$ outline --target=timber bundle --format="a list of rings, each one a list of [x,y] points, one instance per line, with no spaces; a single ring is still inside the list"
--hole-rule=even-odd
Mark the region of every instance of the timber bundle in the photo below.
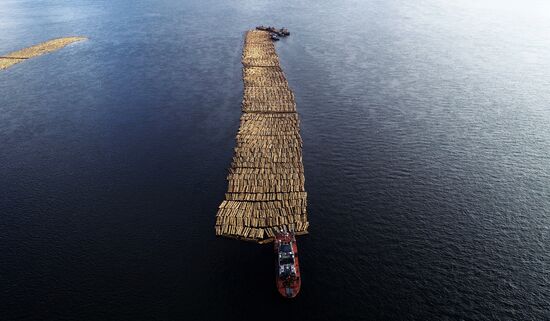
[[[58,50],[74,42],[75,42],[87,39],[84,37],[67,37],[50,40],[21,50],[20,50],[1,56],[0,57],[0,70],[5,69],[30,58],[36,57],[44,54]]]
[[[273,42],[268,31],[255,30],[247,32],[242,56],[244,89],[240,127],[236,137],[236,145],[228,177],[228,190],[216,216],[215,234],[263,243],[272,241],[276,232],[280,230],[294,231],[295,235],[306,234],[309,225],[306,212],[307,196],[304,187],[304,172],[302,160],[302,142],[299,132],[299,121],[293,94],[281,69]]]

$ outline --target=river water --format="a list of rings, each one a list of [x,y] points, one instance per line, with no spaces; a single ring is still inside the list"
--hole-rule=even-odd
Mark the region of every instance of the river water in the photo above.
[[[0,7],[0,54],[59,36],[86,35],[89,40],[25,62],[0,73],[0,285],[2,320],[507,320],[550,320],[550,37],[550,4],[541,0],[367,0],[273,2],[264,0],[194,1],[1,0]],[[231,160],[242,92],[240,57],[244,31],[259,24],[288,27],[293,34],[276,45],[281,60],[300,112],[309,207],[310,235],[299,238],[303,283],[301,295],[291,302],[278,297],[274,282],[274,258],[270,247],[214,237],[214,213],[226,190],[225,174]]]

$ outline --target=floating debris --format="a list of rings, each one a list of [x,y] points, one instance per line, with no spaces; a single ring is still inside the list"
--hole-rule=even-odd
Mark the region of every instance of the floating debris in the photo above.
[[[306,234],[309,224],[307,217],[307,194],[304,187],[305,180],[302,158],[302,142],[299,132],[299,121],[294,96],[282,71],[269,30],[247,31],[242,57],[244,89],[240,127],[236,137],[237,142],[228,176],[228,190],[216,216],[215,234],[263,243],[272,241],[276,233],[281,230],[292,231],[297,235]]]
[[[7,55],[0,56],[0,70],[7,69],[13,65],[34,57],[58,50],[72,43],[83,40],[88,39],[84,37],[66,37],[64,38],[60,38],[47,41],[27,48],[7,54]]]

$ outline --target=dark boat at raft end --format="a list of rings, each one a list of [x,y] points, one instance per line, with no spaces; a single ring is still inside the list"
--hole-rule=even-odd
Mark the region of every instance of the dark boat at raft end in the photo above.
[[[280,37],[286,37],[290,35],[290,32],[285,28],[281,28],[279,29],[271,26],[267,27],[263,26],[258,26],[257,25],[256,30],[266,31],[270,33],[270,35],[271,39],[275,41],[280,40]]]
[[[274,249],[277,255],[277,271],[276,282],[278,291],[284,298],[294,298],[299,293],[301,285],[301,280],[296,239],[294,233],[288,232],[280,232],[275,235],[274,244]]]

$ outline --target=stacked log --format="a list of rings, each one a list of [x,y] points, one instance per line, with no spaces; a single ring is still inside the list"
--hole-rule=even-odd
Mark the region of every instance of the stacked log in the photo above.
[[[0,70],[5,69],[28,59],[42,55],[51,52],[58,50],[74,42],[75,42],[87,39],[83,37],[68,37],[64,38],[60,38],[51,40],[20,50],[4,55],[0,56]]]
[[[224,200],[220,205],[216,217],[215,234],[263,243],[271,241],[277,231],[283,229],[293,231],[298,235],[307,233],[309,223],[307,219],[307,194],[304,187],[304,171],[302,157],[302,142],[299,132],[299,119],[293,94],[282,70],[269,32],[256,30],[247,32],[242,56],[244,91],[240,127],[236,137],[236,145],[228,177],[228,189]]]

